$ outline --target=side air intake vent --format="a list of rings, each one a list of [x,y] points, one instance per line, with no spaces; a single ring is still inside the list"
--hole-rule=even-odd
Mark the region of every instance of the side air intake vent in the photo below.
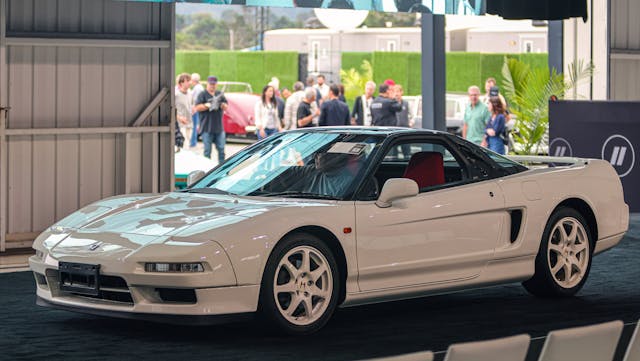
[[[521,209],[510,210],[511,221],[510,238],[511,243],[514,243],[517,239],[520,232],[521,227],[522,223],[522,215],[523,213]]]

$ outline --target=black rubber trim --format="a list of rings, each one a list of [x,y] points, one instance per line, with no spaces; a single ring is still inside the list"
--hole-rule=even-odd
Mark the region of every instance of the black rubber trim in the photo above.
[[[255,316],[255,312],[218,315],[188,315],[166,314],[136,313],[130,312],[94,309],[74,306],[62,305],[51,302],[40,297],[37,297],[36,302],[37,305],[47,307],[68,311],[107,317],[111,317],[146,321],[153,322],[180,325],[212,325],[252,320]]]

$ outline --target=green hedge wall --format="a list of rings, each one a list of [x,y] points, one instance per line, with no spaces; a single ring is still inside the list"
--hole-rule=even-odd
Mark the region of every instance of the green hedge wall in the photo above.
[[[250,52],[228,51],[177,51],[176,56],[176,74],[183,72],[199,72],[203,78],[209,75],[217,75],[221,81],[242,81],[250,83],[255,93],[260,92],[273,75],[280,79],[281,87],[290,86],[298,79],[298,54],[294,52]],[[446,53],[446,88],[448,92],[465,92],[470,85],[479,85],[482,90],[486,77],[495,77],[500,85],[502,81],[501,72],[504,56],[517,58],[535,68],[547,68],[547,54],[490,54],[455,52]],[[373,64],[374,80],[378,85],[389,77],[403,85],[407,95],[419,95],[421,91],[421,54],[414,52],[343,52],[342,57],[342,69],[355,68],[359,70],[363,60],[368,60]]]
[[[177,51],[175,56],[176,62],[175,66],[176,74],[184,72],[191,73],[196,72],[200,74],[203,80],[209,75],[215,75],[222,81],[238,81],[250,83],[255,93],[261,92],[262,88],[270,81],[272,76],[279,77],[281,87],[290,86],[297,80],[298,72],[298,54],[294,52],[250,52],[228,51]]]
[[[470,85],[475,84],[480,86],[482,66],[481,59],[476,53],[454,52],[446,53],[446,85],[447,91],[466,91]]]
[[[209,65],[209,53],[200,51],[180,51],[176,53],[175,59],[176,63],[176,75],[184,72],[191,73],[197,72],[203,76],[207,76]]]
[[[372,61],[373,54],[369,52],[343,52],[341,58],[341,68],[347,70],[353,68],[359,71],[362,64],[365,59],[371,63]]]
[[[547,68],[547,54],[489,54],[458,52],[448,52],[446,56],[446,91],[451,92],[466,92],[470,85],[478,85],[483,91],[485,78],[494,77],[500,85],[502,81],[502,67],[505,56],[517,58],[535,68]],[[342,56],[342,69],[354,68],[359,69],[363,59],[371,59],[374,75],[374,81],[378,84],[390,77],[404,86],[406,95],[421,95],[421,54],[414,52],[389,52],[355,53],[344,52]]]

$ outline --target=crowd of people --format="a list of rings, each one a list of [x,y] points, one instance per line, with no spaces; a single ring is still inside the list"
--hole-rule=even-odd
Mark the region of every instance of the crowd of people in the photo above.
[[[254,117],[257,139],[263,139],[282,131],[300,128],[328,126],[349,126],[347,125],[413,127],[410,105],[403,97],[403,87],[389,78],[377,87],[378,95],[374,96],[376,85],[372,80],[366,83],[363,94],[357,97],[351,111],[344,96],[344,87],[340,84],[327,84],[322,73],[316,77],[311,76],[307,78],[306,84],[299,81],[293,84],[292,91],[287,88],[279,89],[279,80],[274,77],[262,90],[259,98],[254,107]],[[175,97],[177,112],[177,125],[176,144],[181,147],[187,144],[195,148],[199,134],[202,138],[204,149],[204,156],[211,158],[212,144],[216,148],[220,163],[224,160],[225,135],[222,119],[228,104],[224,94],[217,89],[218,80],[216,76],[208,76],[205,88],[200,82],[200,75],[183,73],[178,76],[176,82]],[[479,86],[472,86],[468,88],[469,102],[464,115],[463,137],[470,141],[486,147],[500,154],[505,154],[506,124],[509,116],[506,110],[506,103],[495,84],[495,79],[489,77],[485,84],[486,94],[481,98]]]
[[[376,126],[403,126],[408,127],[413,125],[409,115],[409,104],[402,99],[402,86],[389,79],[379,86],[379,97],[374,97],[376,85],[373,81],[367,82],[363,94],[356,99],[353,107],[350,111],[344,96],[344,87],[340,84],[328,85],[324,76],[321,74],[316,77],[308,77],[306,84],[298,81],[292,85],[293,93],[286,88],[279,90],[279,84],[275,78],[263,88],[260,101],[256,102],[254,116],[258,139],[262,139],[280,131],[317,126],[338,126],[353,125]]]

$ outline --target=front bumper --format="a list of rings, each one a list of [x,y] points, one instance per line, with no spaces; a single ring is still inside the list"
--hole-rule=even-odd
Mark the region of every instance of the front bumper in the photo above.
[[[67,310],[98,315],[139,319],[173,323],[204,324],[223,322],[230,318],[244,318],[258,309],[259,285],[230,286],[207,287],[202,285],[202,275],[198,274],[161,275],[155,274],[132,274],[111,272],[100,276],[121,280],[105,288],[98,297],[94,297],[61,291],[59,285],[57,262],[53,261],[49,258],[42,260],[33,255],[29,260],[30,267],[34,274],[38,304]],[[177,290],[192,292],[196,297],[192,300],[168,300],[161,296],[161,290]]]
[[[146,313],[126,312],[115,310],[106,310],[73,306],[53,302],[37,296],[36,305],[47,307],[68,311],[107,317],[111,317],[146,321],[180,325],[198,326],[199,325],[212,325],[233,322],[237,322],[250,320],[254,318],[255,312],[214,315],[190,315],[168,314]]]

